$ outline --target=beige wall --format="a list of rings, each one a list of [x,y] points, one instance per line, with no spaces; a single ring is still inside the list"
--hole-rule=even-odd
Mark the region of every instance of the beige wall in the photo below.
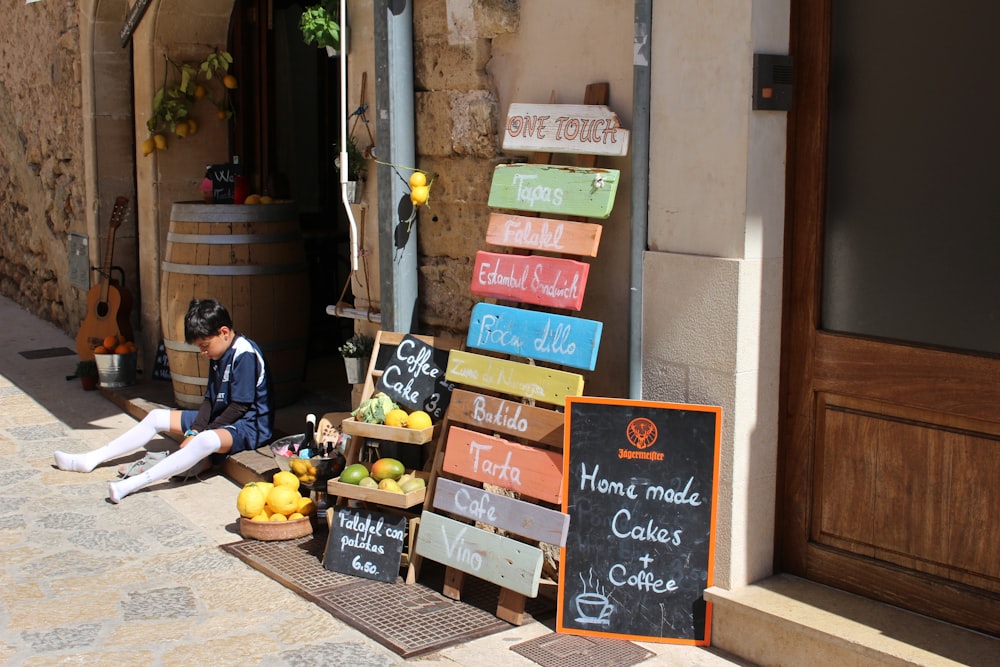
[[[773,557],[784,199],[785,113],[751,111],[752,52],[788,53],[788,0],[724,1],[689,0],[654,7],[651,100],[649,249],[644,258],[643,394],[645,398],[722,405],[723,421],[716,584],[725,588],[737,587],[770,574]]]
[[[633,27],[634,3],[630,0],[612,0],[600,3],[582,3],[572,0],[549,0],[545,2],[521,2],[518,32],[495,38],[488,70],[496,87],[502,128],[510,104],[514,102],[581,104],[587,84],[605,82],[610,84],[609,108],[618,115],[624,128],[632,127]],[[599,255],[592,263],[581,317],[602,321],[604,326],[596,371],[587,377],[586,394],[626,398],[628,394],[628,330],[631,163],[629,158],[599,158],[598,166],[622,170],[622,175],[612,215],[604,221]]]

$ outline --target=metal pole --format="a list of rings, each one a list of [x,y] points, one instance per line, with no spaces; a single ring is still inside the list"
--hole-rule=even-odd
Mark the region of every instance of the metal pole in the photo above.
[[[633,101],[632,164],[630,278],[629,341],[629,396],[633,399],[642,399],[642,335],[643,313],[643,260],[647,247],[649,179],[650,96],[650,75],[652,36],[652,0],[636,0],[634,25]]]

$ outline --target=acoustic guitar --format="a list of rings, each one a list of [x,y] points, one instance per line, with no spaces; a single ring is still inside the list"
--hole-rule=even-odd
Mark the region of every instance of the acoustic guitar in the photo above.
[[[131,296],[127,289],[111,278],[115,232],[124,219],[129,200],[122,195],[116,198],[109,224],[109,234],[103,262],[99,275],[98,283],[90,288],[87,298],[87,314],[81,325],[76,337],[77,353],[82,360],[94,360],[94,347],[102,344],[105,338],[112,335],[124,335],[128,340],[132,339],[129,317],[131,306]]]

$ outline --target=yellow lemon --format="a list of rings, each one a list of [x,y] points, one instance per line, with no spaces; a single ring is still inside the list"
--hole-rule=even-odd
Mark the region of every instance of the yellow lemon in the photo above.
[[[289,519],[284,514],[276,513],[270,516],[269,522],[286,521]]]
[[[246,205],[256,205],[261,203],[260,196],[255,194],[251,194],[245,198],[244,203]]]
[[[385,417],[384,424],[388,426],[399,427],[405,427],[407,424],[407,414],[404,410],[396,408],[390,411]]]
[[[227,74],[223,79],[224,86],[228,89],[236,89],[238,86],[238,82],[236,77],[231,74]]]
[[[293,458],[290,462],[290,468],[293,473],[300,475],[307,473],[309,465],[308,461],[304,459],[298,458]]]
[[[273,488],[274,484],[272,482],[260,481],[256,483],[258,487],[264,495],[266,500],[267,496]]]
[[[429,187],[425,185],[412,188],[410,199],[414,206],[420,206],[425,204],[429,197]]]
[[[269,521],[270,515],[266,508],[261,510],[262,511],[252,518],[252,521],[256,521],[265,522]]]
[[[298,476],[291,472],[284,470],[274,474],[273,481],[275,487],[288,487],[295,491],[298,490],[300,482]]]
[[[420,171],[416,171],[409,177],[409,184],[412,189],[423,186],[427,185],[427,179],[425,173]]]
[[[156,145],[152,136],[142,142],[141,147],[141,151],[143,156],[147,156],[153,153],[156,149]]]
[[[432,422],[430,416],[425,411],[417,410],[410,414],[407,418],[407,427],[413,429],[421,430],[432,426]]]
[[[305,518],[303,514],[299,512],[294,512],[288,516],[288,521]]]
[[[241,516],[251,518],[259,514],[264,509],[265,503],[265,497],[255,483],[250,483],[243,487],[237,497],[237,508]]]
[[[316,508],[314,503],[312,499],[308,497],[303,497],[299,502],[297,510],[300,513],[304,515],[314,512]]]
[[[186,121],[177,123],[175,127],[175,133],[179,138],[183,138],[187,136],[189,132],[189,128]]]
[[[154,142],[156,149],[161,150],[167,150],[167,142],[166,137],[162,134],[157,133],[153,137]]]
[[[197,133],[198,129],[198,124],[196,120],[192,118],[187,119],[188,132],[188,136],[191,136]]]
[[[275,486],[268,495],[267,500],[267,506],[272,512],[281,514],[286,516],[297,511],[300,494],[295,490],[288,486]]]

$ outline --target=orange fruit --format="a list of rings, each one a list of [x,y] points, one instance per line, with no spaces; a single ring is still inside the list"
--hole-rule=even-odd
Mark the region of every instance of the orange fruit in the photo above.
[[[99,345],[94,348],[94,353],[97,354],[108,354],[108,349],[102,345]]]
[[[119,341],[117,335],[110,335],[105,337],[102,344],[108,350],[114,350],[117,346]]]
[[[194,91],[194,96],[196,99],[200,99],[204,97],[206,93],[205,87],[201,84],[196,84]]]
[[[238,86],[237,78],[231,74],[227,74],[223,79],[224,86],[228,89],[236,89]]]
[[[114,354],[122,355],[123,354],[127,354],[131,351],[128,345],[123,343],[118,345],[114,350]]]
[[[137,348],[136,344],[132,341],[128,341],[126,344],[127,347],[129,352],[136,352]]]

